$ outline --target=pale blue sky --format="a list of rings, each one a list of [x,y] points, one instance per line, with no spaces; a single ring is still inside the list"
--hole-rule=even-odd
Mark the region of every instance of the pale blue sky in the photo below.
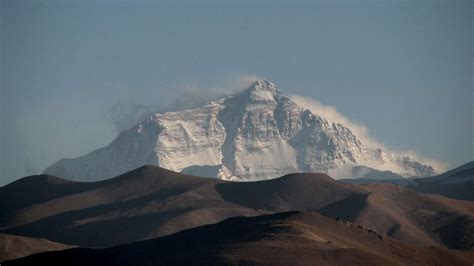
[[[110,1],[1,1],[1,163],[0,185],[31,173],[38,173],[58,159],[78,156],[109,143],[117,133],[114,127],[112,107],[122,102],[126,111],[134,104],[162,106],[175,97],[176,91],[191,87],[196,91],[219,87],[234,89],[241,75],[257,75],[273,81],[287,93],[303,95],[335,107],[343,114],[367,126],[373,136],[389,147],[414,150],[427,157],[445,161],[454,166],[473,159],[473,34],[472,1],[346,1],[306,3],[226,3],[176,4],[142,1],[135,3]]]

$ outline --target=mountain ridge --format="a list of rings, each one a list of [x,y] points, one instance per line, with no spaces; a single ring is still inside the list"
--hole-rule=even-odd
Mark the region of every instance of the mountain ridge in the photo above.
[[[296,172],[320,172],[327,173],[336,178],[353,176],[353,167],[361,166],[408,176],[428,176],[436,174],[436,170],[430,165],[421,163],[409,155],[394,153],[368,143],[363,143],[350,128],[340,123],[332,122],[317,114],[283,93],[271,81],[259,80],[245,90],[238,93],[197,108],[173,112],[157,113],[128,130],[121,132],[118,137],[107,146],[74,159],[62,159],[47,168],[45,173],[74,180],[91,181],[106,179],[148,164],[156,165],[173,171],[205,174],[222,179],[241,181],[261,180]]]
[[[35,179],[29,178],[22,182],[0,188],[0,209],[5,210],[0,220],[0,233],[45,238],[53,241],[80,246],[105,247],[166,235],[201,225],[213,223],[235,216],[250,216],[289,211],[318,212],[325,215],[345,219],[385,235],[417,245],[429,245],[462,249],[473,249],[472,236],[474,230],[474,202],[456,200],[436,195],[420,193],[410,189],[393,185],[355,185],[338,182],[325,174],[309,173],[298,173],[267,180],[247,182],[238,182],[192,176],[174,172],[155,166],[145,166],[111,179],[94,182],[71,182],[66,185],[50,184],[45,188],[46,193],[39,197],[29,190]],[[24,204],[13,204],[20,194]],[[123,226],[131,230],[122,231]]]

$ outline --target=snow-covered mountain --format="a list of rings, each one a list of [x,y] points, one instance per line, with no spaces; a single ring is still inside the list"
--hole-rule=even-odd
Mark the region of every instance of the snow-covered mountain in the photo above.
[[[298,104],[296,100],[283,94],[273,83],[261,79],[242,92],[208,104],[199,108],[176,112],[158,113],[130,129],[123,132],[107,146],[80,157],[72,159],[62,159],[46,169],[45,173],[82,181],[89,181],[106,179],[147,164],[160,166],[174,171],[241,181],[267,179],[295,172],[324,172],[336,178],[351,178],[354,166],[363,166],[383,171],[387,170],[406,176],[429,176],[437,172],[432,166],[419,162],[410,156],[388,151],[369,143],[364,143],[345,125],[329,121],[323,117]]]

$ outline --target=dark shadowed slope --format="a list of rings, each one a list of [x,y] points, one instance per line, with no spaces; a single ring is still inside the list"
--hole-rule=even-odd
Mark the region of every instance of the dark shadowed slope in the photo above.
[[[437,265],[472,265],[470,258],[463,253],[435,247],[418,247],[382,236],[372,231],[345,221],[339,221],[314,213],[287,212],[254,217],[242,217],[232,218],[219,223],[183,231],[172,235],[106,249],[73,249],[64,251],[43,253],[4,263],[4,265],[41,265],[45,264],[68,265],[185,265],[221,264],[234,265],[238,264],[263,265]]]
[[[74,247],[72,246],[50,241],[45,239],[38,239],[4,234],[0,234],[0,263],[5,260],[9,260],[17,258],[22,257],[36,253],[48,251],[61,250],[70,248]]]
[[[76,191],[56,196],[47,195],[41,200],[37,200],[35,204],[12,208],[1,224],[3,233],[45,238],[58,242],[91,247],[107,247],[165,235],[204,224],[214,223],[233,216],[250,216],[268,213],[296,210],[305,211],[316,211],[324,214],[349,220],[386,235],[414,244],[444,246],[452,248],[469,249],[473,247],[474,219],[474,203],[450,199],[445,197],[419,193],[410,189],[392,185],[377,185],[359,186],[337,182],[326,175],[305,173],[287,175],[277,179],[255,182],[227,182],[215,179],[195,177],[176,173],[152,166],[146,166],[112,179],[93,183],[68,183],[70,187],[82,187]],[[0,190],[0,199],[4,190],[9,189],[10,184]],[[24,191],[21,185],[17,190]],[[24,182],[26,187],[30,186],[28,182]],[[84,189],[84,184],[90,187]]]
[[[432,179],[432,180],[440,178],[447,178],[451,177],[455,179],[467,178],[471,178],[472,180],[474,173],[474,161],[470,161],[470,162],[464,164],[456,168],[449,170],[444,173],[440,175],[427,178],[428,179]]]
[[[419,192],[437,194],[456,199],[474,201],[474,161],[473,161],[437,176],[411,179],[395,179],[377,178],[376,175],[371,178],[349,179],[340,180],[341,182],[355,184],[365,184],[386,183],[390,183],[411,188]]]
[[[414,182],[408,184],[408,186],[420,192],[440,194],[451,198],[474,201],[474,160],[457,168],[449,171],[441,175],[432,177],[415,179]]]

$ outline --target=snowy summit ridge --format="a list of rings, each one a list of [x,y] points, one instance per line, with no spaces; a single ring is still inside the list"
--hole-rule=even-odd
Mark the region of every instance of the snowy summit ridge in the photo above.
[[[354,176],[354,167],[360,166],[383,171],[387,170],[406,176],[428,176],[437,173],[432,166],[419,162],[410,156],[383,150],[368,143],[364,143],[346,126],[340,123],[330,122],[323,117],[299,105],[297,101],[285,95],[271,82],[264,80],[258,80],[245,90],[233,95],[198,108],[175,112],[157,113],[141,123],[123,132],[107,146],[80,157],[72,159],[62,159],[46,169],[45,173],[64,177],[75,180],[88,181],[106,179],[147,164],[156,165],[175,171],[204,176],[208,176],[241,181],[268,179],[295,172],[320,172],[327,173],[335,178],[346,178]]]

